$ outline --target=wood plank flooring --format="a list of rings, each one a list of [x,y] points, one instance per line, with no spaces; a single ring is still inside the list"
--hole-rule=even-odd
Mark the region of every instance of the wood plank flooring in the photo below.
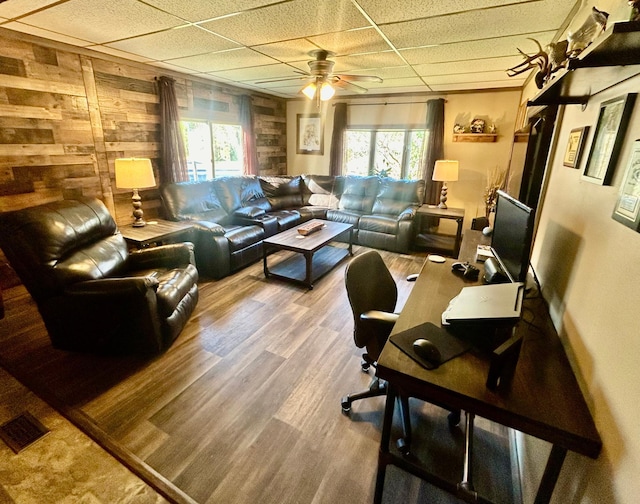
[[[0,363],[32,389],[77,413],[89,430],[101,432],[116,448],[122,460],[139,466],[146,480],[158,478],[176,489],[166,497],[176,502],[225,503],[363,504],[372,502],[384,398],[370,399],[354,403],[350,418],[340,413],[340,398],[347,393],[366,389],[371,378],[359,369],[360,350],[355,347],[352,336],[353,321],[343,284],[347,259],[316,283],[313,291],[263,276],[261,261],[221,281],[201,281],[199,306],[174,345],[165,353],[152,359],[75,354],[52,349],[34,304],[21,286],[5,292],[6,319],[0,322]],[[415,454],[443,476],[458,480],[462,473],[463,431],[447,429],[446,411],[411,399]],[[475,473],[477,489],[486,497],[502,502],[512,502],[508,440],[503,430],[480,419],[476,430]],[[452,503],[458,500],[392,467],[387,474],[384,504],[431,502]],[[380,252],[399,286],[399,311],[414,285],[404,280],[407,274],[419,271],[425,254],[409,255]],[[356,254],[364,248],[353,247]]]

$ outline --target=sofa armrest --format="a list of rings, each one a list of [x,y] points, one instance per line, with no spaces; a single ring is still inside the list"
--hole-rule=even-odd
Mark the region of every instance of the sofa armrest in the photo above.
[[[129,267],[136,269],[163,267],[170,268],[183,267],[189,264],[195,265],[194,250],[194,245],[189,242],[178,243],[165,245],[130,252],[129,257]]]
[[[398,221],[405,220],[410,220],[414,219],[416,214],[417,208],[414,206],[410,206],[406,208],[398,215]]]
[[[249,219],[254,219],[262,216],[265,214],[265,210],[261,208],[252,206],[249,206],[240,208],[234,211],[233,216],[237,217]]]
[[[193,224],[195,230],[199,233],[207,234],[211,236],[224,236],[225,232],[226,232],[223,226],[214,222],[206,221],[194,221],[190,222]]]

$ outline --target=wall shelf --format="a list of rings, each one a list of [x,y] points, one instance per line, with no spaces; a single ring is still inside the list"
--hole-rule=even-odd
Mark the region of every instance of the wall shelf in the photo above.
[[[529,101],[528,106],[535,106],[557,104],[586,104],[591,96],[608,88],[622,81],[640,74],[640,21],[615,22],[576,58],[568,61],[567,68],[559,70],[554,76],[533,99]]]
[[[471,133],[465,133],[461,134],[453,134],[453,142],[495,142],[497,138],[497,134]]]

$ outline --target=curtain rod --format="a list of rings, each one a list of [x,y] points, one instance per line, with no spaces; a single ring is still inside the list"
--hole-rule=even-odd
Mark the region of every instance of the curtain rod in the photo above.
[[[344,103],[348,106],[355,106],[382,105],[386,106],[387,105],[393,105],[416,104],[426,104],[429,100],[425,101],[418,101],[396,102],[389,102],[367,103],[354,103],[338,102],[340,103]],[[338,103],[333,103],[332,106],[334,106]],[[443,101],[446,103],[449,101],[445,100]]]

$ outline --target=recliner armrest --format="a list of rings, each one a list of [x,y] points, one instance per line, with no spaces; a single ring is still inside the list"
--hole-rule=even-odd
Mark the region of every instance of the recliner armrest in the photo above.
[[[92,296],[108,298],[113,297],[119,304],[123,303],[126,296],[135,297],[144,297],[149,290],[155,291],[159,285],[158,279],[151,276],[110,278],[80,282],[68,286],[65,290],[65,294],[77,296]]]
[[[393,326],[398,319],[399,314],[375,310],[371,310],[361,314],[360,319],[364,321],[370,321],[379,323],[386,324]]]
[[[170,268],[183,267],[189,264],[195,265],[194,246],[191,242],[184,242],[182,243],[169,244],[140,250],[136,250],[129,253],[129,267],[133,269],[138,269],[160,267]]]

